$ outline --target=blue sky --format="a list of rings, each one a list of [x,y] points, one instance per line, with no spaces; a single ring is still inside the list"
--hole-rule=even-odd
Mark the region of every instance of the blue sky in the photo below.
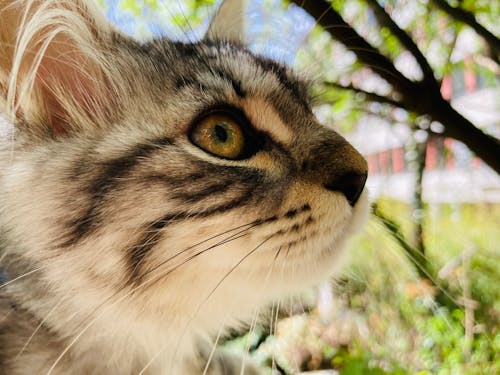
[[[259,0],[255,1],[248,1],[247,20],[246,28],[248,35],[249,47],[256,52],[292,65],[298,49],[314,25],[314,19],[305,13],[301,8],[291,5],[287,8],[282,7],[280,0]],[[104,0],[107,17],[127,34],[140,37],[165,36],[173,39],[192,40],[200,38],[208,26],[209,14],[208,10],[206,19],[192,30],[182,30],[177,26],[168,23],[168,18],[175,14],[183,14],[183,0],[158,1],[162,4],[159,10],[153,10],[147,6],[142,5],[145,1],[137,0],[136,4],[141,8],[141,13],[138,17],[130,11],[124,10],[121,5],[124,0]]]

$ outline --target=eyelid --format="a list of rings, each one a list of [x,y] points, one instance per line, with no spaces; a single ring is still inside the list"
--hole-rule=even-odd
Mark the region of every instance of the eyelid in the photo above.
[[[227,160],[233,160],[235,161],[248,159],[255,155],[258,151],[262,150],[267,142],[268,136],[255,128],[249,120],[242,109],[225,104],[215,105],[201,111],[194,119],[191,123],[188,129],[188,136],[191,142],[197,146],[193,141],[190,135],[195,129],[198,124],[206,118],[214,115],[223,116],[229,118],[240,126],[242,132],[244,137],[244,143],[243,150],[237,158]]]
[[[224,104],[216,104],[209,107],[201,109],[191,122],[189,130],[204,118],[213,115],[219,115],[228,117],[232,119],[241,125],[253,127],[242,109],[230,105]]]

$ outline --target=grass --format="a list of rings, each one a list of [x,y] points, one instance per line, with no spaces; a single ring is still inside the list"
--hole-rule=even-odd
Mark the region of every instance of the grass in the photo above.
[[[349,263],[342,275],[333,284],[334,297],[331,302],[335,306],[325,313],[320,306],[309,313],[299,314],[279,321],[276,335],[270,336],[252,355],[270,366],[274,355],[275,368],[280,368],[288,373],[325,368],[336,369],[341,375],[364,374],[468,374],[499,374],[500,368],[500,205],[467,205],[432,205],[425,208],[424,238],[432,281],[419,277],[413,265],[395,241],[375,218],[370,221],[364,233],[352,242],[349,252]],[[403,203],[385,199],[378,202],[378,207],[387,216],[398,222],[404,235],[410,242],[413,225],[410,207]],[[442,303],[442,295],[448,296],[452,303]]]

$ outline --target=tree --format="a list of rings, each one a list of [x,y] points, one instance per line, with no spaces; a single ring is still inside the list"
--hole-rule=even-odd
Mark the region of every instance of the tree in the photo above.
[[[440,75],[432,66],[409,32],[400,27],[390,15],[391,1],[384,1],[385,7],[375,0],[363,0],[363,4],[371,8],[380,28],[388,30],[401,46],[413,55],[422,73],[422,79],[414,80],[407,77],[396,68],[392,59],[379,48],[375,47],[356,31],[355,27],[345,21],[340,12],[344,1],[331,3],[324,0],[292,0],[296,5],[300,6],[315,18],[318,24],[334,38],[355,54],[359,62],[370,69],[393,87],[389,95],[379,95],[373,92],[367,92],[353,85],[344,85],[337,83],[328,83],[337,89],[344,89],[363,94],[370,100],[402,108],[419,116],[425,116],[444,125],[443,135],[459,140],[496,171],[500,174],[500,143],[498,139],[485,133],[453,108],[440,92]],[[473,13],[465,8],[452,6],[444,0],[432,0],[429,4],[429,10],[434,11],[440,10],[445,12],[455,27],[461,27],[460,23],[464,23],[478,33],[485,41],[491,61],[498,67],[500,40],[477,21]],[[493,13],[494,8],[488,9]]]
[[[333,39],[341,43],[356,55],[357,61],[352,65],[367,67],[387,83],[391,88],[387,94],[381,95],[375,92],[369,92],[352,84],[341,84],[337,82],[323,82],[323,86],[338,90],[347,90],[357,94],[362,94],[367,101],[376,102],[403,109],[417,116],[425,116],[431,121],[437,121],[444,126],[443,135],[459,140],[498,173],[500,173],[500,143],[498,139],[482,130],[452,107],[449,101],[440,93],[441,81],[452,67],[448,60],[437,64],[431,64],[429,57],[429,41],[421,41],[414,36],[421,33],[423,28],[430,38],[444,38],[439,26],[432,25],[432,15],[439,14],[447,20],[447,29],[453,29],[455,39],[460,30],[465,27],[472,28],[484,41],[485,47],[482,55],[488,61],[481,68],[491,76],[499,72],[500,40],[476,19],[477,14],[492,25],[496,24],[498,17],[498,3],[485,0],[476,1],[466,0],[457,0],[458,5],[453,5],[446,0],[430,0],[426,1],[410,0],[335,0],[331,2],[324,0],[290,0],[296,5],[301,7],[315,19],[318,25],[330,34]],[[182,8],[179,2],[160,2],[156,0],[148,0],[143,3],[156,13],[167,10],[171,21],[190,29],[193,22],[197,23],[209,13],[215,2],[214,0],[190,0],[182,3]],[[377,32],[382,36],[377,45],[359,32],[354,24],[346,21],[345,8],[355,3],[363,10],[370,9],[378,24]],[[421,72],[421,79],[412,79],[397,69],[394,60],[404,51],[409,52],[414,58]],[[415,18],[412,24],[401,27],[393,13],[397,6],[415,6],[419,9],[424,9],[427,13]],[[142,10],[136,2],[127,0],[101,0],[105,3],[117,5],[130,10],[137,16]],[[162,23],[158,19],[154,22],[156,28]]]

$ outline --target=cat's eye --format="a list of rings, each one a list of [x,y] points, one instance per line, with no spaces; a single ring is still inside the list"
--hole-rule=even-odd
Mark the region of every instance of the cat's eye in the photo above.
[[[245,137],[241,126],[230,116],[223,114],[214,113],[206,116],[196,122],[190,133],[190,138],[193,143],[205,151],[216,156],[229,159],[237,159],[241,158],[245,145]]]

